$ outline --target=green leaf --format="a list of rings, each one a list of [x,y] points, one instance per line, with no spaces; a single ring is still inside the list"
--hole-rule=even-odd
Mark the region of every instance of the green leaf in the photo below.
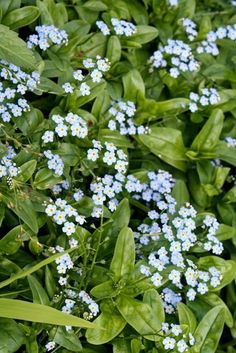
[[[103,1],[97,0],[90,0],[86,2],[83,6],[85,8],[90,10],[99,12],[100,11],[104,11],[108,10],[108,8],[104,3]]]
[[[14,179],[18,182],[24,183],[30,179],[30,178],[33,174],[35,170],[37,165],[37,161],[35,160],[31,160],[27,162],[20,166],[20,172]]]
[[[178,179],[176,181],[172,190],[172,195],[175,199],[177,203],[178,207],[180,207],[184,205],[185,203],[190,201],[190,198],[187,186],[186,185],[185,181]]]
[[[46,266],[45,271],[45,287],[50,298],[54,298],[53,297],[56,291],[56,282],[51,270],[50,270],[49,266]]]
[[[191,350],[195,353],[214,353],[216,350],[223,330],[224,324],[224,308],[221,306],[216,306],[209,311],[203,318],[198,325],[194,334],[196,341],[194,346]]]
[[[148,339],[155,340],[155,336],[152,335],[157,334],[160,329],[160,324],[153,312],[152,308],[147,304],[140,301],[124,295],[119,295],[116,301],[117,307],[121,314],[124,318],[140,335],[144,336]]]
[[[135,28],[137,28],[137,32],[133,35],[132,36],[132,41],[134,41],[141,44],[144,44],[149,42],[156,38],[158,35],[158,31],[155,27],[144,25],[140,25]]]
[[[234,323],[232,315],[228,307],[225,303],[217,294],[213,293],[208,293],[205,295],[200,297],[201,301],[205,302],[211,306],[212,307],[218,306],[218,305],[223,307],[225,312],[225,322],[228,327],[232,328]]]
[[[51,94],[60,95],[58,96],[66,94],[65,93],[61,86],[48,78],[47,77],[41,76],[40,81],[40,82],[37,86],[37,88],[39,91],[46,92]]]
[[[60,327],[60,326],[55,329],[56,331],[55,333],[53,329],[53,333],[52,338],[54,342],[70,351],[74,352],[78,352],[82,350],[82,346],[78,337],[73,331],[66,331],[64,327]]]
[[[52,171],[47,168],[41,168],[36,174],[34,180],[34,184],[33,182],[34,187],[40,190],[51,189],[53,185],[54,185],[62,181],[62,178],[60,177],[55,176]]]
[[[41,323],[54,325],[69,326],[88,328],[93,328],[97,327],[96,325],[83,319],[77,317],[69,314],[64,313],[58,310],[51,307],[45,305],[27,302],[21,300],[0,298],[0,317],[17,319],[18,320],[22,320]]]
[[[212,113],[209,118],[206,122],[201,130],[197,135],[194,140],[191,146],[191,150],[192,149],[199,152],[204,152],[213,151],[219,141],[219,138],[223,127],[224,117],[223,113],[220,109],[215,109]]]
[[[162,127],[154,127],[151,129],[151,133],[144,135],[138,135],[137,140],[141,142],[150,149],[151,152],[167,163],[171,165],[180,170],[185,171],[187,166],[187,159],[185,155],[185,151],[186,149],[183,143],[182,136],[180,131],[175,129]]]
[[[123,276],[131,274],[134,268],[135,260],[135,245],[133,233],[131,229],[126,227],[124,227],[120,232],[118,236],[114,252],[110,267],[110,271],[114,274],[114,277],[116,281],[123,277]]]
[[[155,121],[163,118],[163,116],[168,116],[173,114],[176,115],[188,110],[189,103],[189,99],[183,98],[175,98],[167,100],[159,102],[158,102],[153,99],[145,99],[141,101],[137,111],[136,117],[137,115],[136,121],[140,124],[146,122]]]
[[[24,6],[24,7],[8,12],[6,16],[4,18],[2,22],[5,25],[9,27],[13,30],[26,26],[30,24],[35,21],[39,17],[40,13],[39,9],[37,7],[33,6]]]
[[[96,286],[90,291],[92,295],[96,298],[102,299],[103,298],[115,296],[117,295],[117,291],[112,280],[108,280],[110,281],[106,281]]]
[[[30,108],[32,109],[28,112],[24,113],[21,117],[17,117],[16,122],[17,127],[22,131],[25,136],[30,136],[38,131],[42,131],[42,125],[41,125],[44,120],[44,116],[40,110],[35,108]]]
[[[194,314],[193,313],[188,307],[188,306],[183,303],[179,302],[181,303],[178,303],[177,308],[178,312],[179,320],[180,325],[183,324],[188,326],[191,333],[193,333],[195,330],[197,325],[197,321]]]
[[[6,353],[13,353],[17,351],[21,346],[21,345],[25,343],[25,338],[26,338],[19,326],[14,320],[10,319],[0,318],[0,349],[1,353],[6,351]]]
[[[45,290],[37,279],[37,278],[32,275],[30,275],[27,277],[30,287],[33,297],[33,302],[36,303],[40,304],[49,305],[49,299]]]
[[[88,329],[86,332],[86,337],[88,342],[95,345],[100,345],[109,342],[117,336],[125,328],[126,322],[116,309],[114,305],[111,301],[105,301],[102,305],[101,314],[95,319],[93,323],[99,327],[104,328],[103,330],[98,328],[96,329]]]
[[[4,253],[5,254],[12,254],[16,253],[21,246],[24,240],[28,240],[32,234],[29,230],[27,230],[25,226],[19,225],[10,230],[0,241],[0,251]]]
[[[119,38],[117,36],[113,35],[114,36],[110,36],[107,43],[107,47],[106,56],[112,64],[119,61],[121,56],[121,46]]]
[[[234,166],[236,166],[236,158],[235,149],[227,146],[226,142],[219,142],[216,147],[216,157]]]
[[[165,313],[163,303],[161,298],[157,290],[153,289],[149,289],[144,293],[143,302],[147,304],[151,307],[154,317],[156,318],[157,324],[159,324],[160,330],[161,330],[162,323],[165,321]]]
[[[12,194],[12,193],[5,190],[4,194],[1,195],[1,197],[4,202],[26,225],[35,233],[39,232],[38,231],[38,225],[36,213],[33,208],[32,202],[30,201],[29,196],[29,195],[24,194],[23,196],[19,194],[19,196],[17,195]]]
[[[138,70],[134,69],[132,69],[126,74],[122,77],[123,84],[124,88],[124,97],[126,100],[130,100],[135,102],[139,100],[140,98],[144,98],[145,94],[145,86],[141,75]]]
[[[16,35],[18,34],[14,32],[4,25],[0,25],[0,55],[1,59],[5,60],[18,66],[25,69],[35,69],[36,63],[35,59],[31,51],[27,47],[25,42]]]

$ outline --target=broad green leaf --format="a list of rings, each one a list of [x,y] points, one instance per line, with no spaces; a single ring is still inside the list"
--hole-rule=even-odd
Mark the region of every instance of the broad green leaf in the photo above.
[[[37,90],[42,92],[46,92],[52,94],[59,95],[64,95],[65,93],[61,86],[48,78],[41,75],[40,82],[37,87]]]
[[[35,59],[31,51],[27,47],[25,42],[16,35],[18,34],[11,30],[7,27],[3,25],[0,25],[0,55],[1,59],[5,60],[18,66],[24,69],[30,70],[35,69],[36,63]]]
[[[124,97],[126,100],[130,100],[135,102],[139,100],[140,98],[144,98],[145,94],[145,86],[141,75],[138,70],[134,69],[132,69],[126,74],[122,77],[123,84],[124,88]]]
[[[32,275],[28,275],[27,277],[29,284],[33,297],[33,302],[36,303],[40,304],[49,305],[49,299],[45,290],[37,279],[37,278]]]
[[[156,319],[157,323],[159,323],[160,331],[162,323],[165,321],[165,313],[163,303],[159,294],[156,289],[149,289],[144,293],[143,302],[147,304],[151,307],[152,311],[153,314]]]
[[[114,36],[110,36],[107,43],[107,47],[106,56],[112,64],[119,61],[121,56],[121,46],[119,38],[117,36],[113,35]]]
[[[213,353],[216,351],[222,332],[224,325],[224,308],[221,306],[216,306],[210,310],[203,318],[198,325],[194,334],[196,341],[194,346],[191,350],[195,353]]]
[[[37,165],[37,161],[35,160],[31,160],[27,162],[20,166],[20,172],[14,179],[19,182],[24,183],[30,179],[30,178],[33,174],[35,170]]]
[[[1,197],[4,202],[7,206],[9,208],[35,233],[39,232],[38,231],[38,225],[36,213],[33,208],[32,202],[30,201],[29,197],[30,196],[25,193],[23,195],[19,194],[19,196],[5,190],[4,194],[1,195]]]
[[[23,241],[28,240],[32,234],[32,232],[28,231],[26,226],[19,225],[10,230],[4,237],[0,239],[0,251],[5,254],[12,254],[16,253],[23,243]]]
[[[86,1],[86,2],[83,6],[84,8],[94,11],[104,11],[108,10],[108,8],[104,2],[99,0],[88,0],[90,1]]]
[[[135,260],[135,245],[133,233],[131,229],[126,227],[120,231],[120,232],[118,236],[113,256],[110,267],[111,272],[113,273],[116,280],[116,281],[123,277],[123,276],[131,274],[134,268]]]
[[[216,233],[217,238],[221,241],[223,241],[229,239],[230,239],[236,236],[236,231],[235,227],[229,226],[225,224],[221,223],[223,224],[220,224],[218,229]]]
[[[54,175],[52,171],[47,168],[42,168],[36,173],[33,184],[35,188],[40,190],[51,189],[53,185],[54,185],[62,181],[62,178]]]
[[[157,334],[160,329],[160,324],[153,312],[152,308],[147,304],[140,301],[124,295],[119,295],[116,300],[117,307],[121,314],[124,318],[140,335],[144,336],[148,339],[155,340],[155,334]]]
[[[156,38],[158,35],[158,31],[155,27],[144,25],[140,25],[138,26],[137,27],[137,31],[132,37],[132,41],[142,44],[148,43],[149,42]]]
[[[228,307],[225,303],[217,294],[213,293],[208,293],[205,295],[201,296],[200,300],[207,303],[208,304],[212,307],[218,306],[218,305],[223,307],[225,312],[225,322],[228,327],[232,328],[234,323],[232,315]]]
[[[194,140],[191,146],[191,150],[192,149],[199,152],[203,152],[212,151],[216,146],[219,141],[219,138],[223,127],[224,117],[223,113],[220,109],[215,109],[212,113],[209,118],[206,122],[201,130],[197,135]]]
[[[68,143],[61,143],[60,146],[61,147],[57,150],[55,150],[55,153],[58,153],[62,159],[65,164],[69,166],[75,166],[79,161],[81,157],[81,153],[77,145],[76,144]]]
[[[195,330],[197,325],[197,323],[196,319],[193,313],[188,307],[188,306],[183,303],[179,302],[181,303],[178,303],[177,307],[179,319],[179,323],[182,324],[189,326],[189,329],[192,334]]]
[[[175,199],[179,207],[183,206],[185,203],[190,201],[190,198],[187,186],[184,180],[178,179],[176,181],[172,190],[172,195]]]
[[[168,164],[169,164],[180,170],[185,171],[187,166],[187,159],[185,155],[186,148],[183,143],[182,136],[180,131],[176,129],[161,127],[152,127],[150,134],[141,135],[136,139],[141,142],[150,149],[150,151]]]
[[[55,325],[80,327],[87,328],[93,328],[97,327],[97,325],[72,315],[64,313],[58,310],[51,307],[45,305],[28,302],[20,300],[0,298],[0,317],[9,318],[28,321],[41,323]]]
[[[96,298],[102,299],[103,298],[115,296],[117,295],[117,291],[112,280],[110,280],[105,282],[104,282],[96,286],[90,291],[92,296],[93,295]]]
[[[13,353],[17,351],[25,342],[26,337],[22,331],[19,326],[14,320],[5,318],[0,318],[0,351],[4,353],[3,347],[5,346],[6,351],[4,352],[9,353]]]
[[[100,345],[109,342],[117,336],[122,331],[126,324],[126,322],[122,316],[119,313],[111,301],[107,301],[102,304],[102,311],[100,315],[94,320],[93,324],[99,327],[104,328],[103,330],[99,328],[95,329],[88,329],[86,332],[86,337],[88,342],[95,345]]]
[[[180,0],[179,6],[179,10],[181,18],[186,18],[184,17],[192,18],[194,16],[196,4],[196,0]]]
[[[111,104],[110,97],[107,91],[105,90],[103,91],[101,91],[99,95],[96,98],[93,104],[91,113],[98,119],[101,120],[101,116],[108,110]]]
[[[226,142],[224,142],[222,141],[218,143],[216,147],[216,157],[234,166],[236,166],[236,158],[235,149],[227,146]]]
[[[14,30],[28,25],[35,21],[40,16],[40,12],[38,8],[35,6],[23,6],[25,7],[8,12],[6,16],[4,18],[2,23],[7,26]]]
[[[146,122],[155,121],[161,119],[165,116],[170,116],[168,115],[174,114],[176,115],[188,110],[189,100],[190,99],[182,98],[174,98],[172,99],[159,102],[158,102],[152,99],[145,99],[141,101],[137,111],[136,117],[137,115],[136,121],[141,124],[142,123]]]
[[[65,331],[67,330],[63,327],[59,326],[53,332],[52,338],[54,342],[70,351],[75,352],[83,351],[82,350],[82,346],[78,337],[73,331]]]
[[[43,126],[42,125],[44,118],[43,114],[40,110],[35,108],[30,108],[32,109],[28,112],[24,113],[24,115],[17,117],[16,122],[17,127],[22,131],[25,136],[31,136],[37,132],[38,131],[42,131]]]

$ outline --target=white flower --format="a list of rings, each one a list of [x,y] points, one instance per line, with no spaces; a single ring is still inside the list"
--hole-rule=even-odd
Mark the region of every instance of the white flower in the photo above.
[[[74,90],[73,86],[68,82],[64,84],[63,83],[62,87],[66,93],[72,93]]]
[[[102,77],[102,75],[101,71],[97,70],[99,69],[94,69],[91,73],[91,77],[93,82],[100,82]]]
[[[86,96],[90,95],[90,89],[89,85],[87,85],[84,81],[80,86],[80,91],[82,95],[82,96]]]

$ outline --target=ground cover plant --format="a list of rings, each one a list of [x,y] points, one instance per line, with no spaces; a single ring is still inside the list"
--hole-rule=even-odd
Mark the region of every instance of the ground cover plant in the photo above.
[[[0,0],[0,201],[1,236],[0,241],[0,353],[24,352],[147,353],[181,352],[202,353],[236,353],[236,187],[235,178],[236,156],[236,1],[206,0],[183,0]]]

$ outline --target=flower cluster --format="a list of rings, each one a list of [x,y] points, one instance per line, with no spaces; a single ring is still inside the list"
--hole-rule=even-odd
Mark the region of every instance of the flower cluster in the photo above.
[[[69,188],[69,184],[68,180],[64,179],[66,180],[61,181],[60,183],[56,184],[52,187],[52,192],[56,195],[60,194],[63,190],[68,190]]]
[[[99,159],[102,154],[102,160],[106,165],[110,166],[114,166],[114,169],[119,173],[125,173],[127,169],[128,162],[127,161],[127,156],[122,149],[117,149],[117,147],[112,143],[105,142],[103,146],[100,142],[101,141],[93,140],[93,148],[88,149],[87,154],[87,159],[95,162]]]
[[[195,340],[193,335],[191,334],[193,333],[184,334],[184,333],[180,325],[174,324],[168,325],[170,324],[166,322],[162,324],[162,330],[167,336],[162,340],[162,344],[165,350],[177,352],[181,353],[186,352],[195,344]]]
[[[181,21],[182,25],[184,28],[186,32],[187,36],[190,41],[193,41],[198,34],[198,33],[196,29],[196,25],[191,19],[187,18],[183,18]]]
[[[68,41],[68,36],[65,30],[61,30],[59,29],[53,25],[44,25],[40,26],[36,26],[35,29],[37,34],[33,34],[29,36],[27,43],[28,48],[32,49],[33,48],[37,46],[42,50],[44,51],[51,47],[51,46],[55,44],[59,46],[63,45],[63,44],[67,45]]]
[[[108,125],[109,129],[113,131],[119,129],[120,134],[123,135],[127,135],[144,134],[148,132],[148,128],[147,130],[143,125],[135,126],[135,124],[132,118],[135,114],[136,110],[135,104],[131,101],[129,101],[125,102],[120,100],[118,101],[112,101],[112,105],[109,110],[110,115],[114,117],[115,119],[116,120],[110,119]]]
[[[82,302],[83,303],[87,305],[88,313],[84,312],[83,315],[87,320],[89,320],[95,317],[99,312],[99,307],[97,303],[90,297],[88,293],[83,290],[81,291],[80,291],[78,295],[80,299]]]
[[[114,176],[106,174],[103,178],[99,178],[98,180],[90,184],[90,189],[93,193],[93,194],[92,198],[95,205],[95,208],[93,209],[92,216],[96,218],[100,217],[102,213],[102,205],[108,202],[108,207],[112,213],[113,212],[114,212],[118,204],[118,201],[116,197],[118,194],[122,192],[122,182],[124,178],[125,177],[121,173],[121,175],[118,173]]]
[[[69,254],[67,253],[66,253],[56,259],[55,261],[57,265],[57,272],[60,274],[66,274],[68,270],[72,269],[74,266],[74,264]],[[58,246],[57,245],[56,250],[60,252],[64,252],[64,248]],[[62,285],[62,282],[64,285],[63,278],[65,277],[60,277],[58,282]]]
[[[51,201],[47,206],[45,210],[45,212],[48,216],[52,217],[55,223],[62,226],[62,231],[68,236],[70,236],[75,233],[76,227],[76,223],[78,223],[82,226],[85,222],[85,217],[81,215],[79,215],[76,209],[67,203],[67,201],[60,198],[58,198],[55,202]],[[75,246],[74,241],[73,239],[69,244]]]
[[[189,108],[191,112],[195,112],[199,110],[200,107],[201,109],[206,106],[217,104],[219,103],[220,99],[220,97],[218,91],[214,88],[209,88],[211,89],[206,88],[202,88],[201,91],[201,95],[197,94],[198,93],[191,92],[189,97],[190,99]]]
[[[47,150],[43,152],[45,156],[48,160],[47,164],[49,169],[54,171],[55,174],[59,176],[61,176],[63,173],[64,168],[64,164],[62,160],[59,155],[55,154],[53,154],[51,150]]]
[[[122,36],[123,35],[127,37],[131,36],[136,33],[137,30],[135,25],[132,23],[124,20],[120,20],[116,18],[112,17],[111,20],[112,30],[116,33],[114,34],[118,35]],[[108,27],[106,23],[100,20],[96,22],[97,27],[98,27],[105,36],[110,35],[111,31],[109,27]]]
[[[105,72],[107,72],[110,68],[110,64],[107,58],[101,58],[100,56],[96,56],[96,60],[89,58],[83,60],[83,65],[86,70],[90,70],[88,74],[84,74],[82,70],[80,69],[77,70],[73,72],[74,83],[67,82],[62,85],[63,90],[64,89],[65,93],[71,93],[77,88],[79,88],[80,93],[82,96],[86,96],[90,95],[91,91],[91,88],[87,82],[84,82],[90,80],[91,79],[93,83],[97,83],[101,82],[102,79]],[[78,86],[78,82],[80,82],[79,87]]]
[[[71,135],[80,138],[85,138],[88,134],[88,132],[87,123],[79,116],[70,112],[64,117],[61,116],[57,114],[52,116],[51,119],[55,124],[56,125],[55,129],[55,133],[60,137],[64,137],[68,135],[69,130]],[[53,142],[54,136],[54,132],[48,130],[43,134],[42,139],[44,143]]]
[[[189,71],[192,72],[197,71],[199,67],[199,63],[195,59],[193,55],[192,51],[189,45],[180,40],[168,39],[167,45],[163,46],[159,50],[155,51],[148,61],[150,65],[149,71],[152,72],[154,71],[154,68],[161,68],[170,67],[169,72],[170,76],[177,78],[181,72],[185,72]]]
[[[23,115],[23,113],[30,110],[30,107],[26,99],[22,98],[26,93],[28,91],[34,91],[39,83],[40,76],[37,72],[33,72],[29,74],[23,71],[17,66],[9,63],[3,60],[0,60],[0,79],[0,113],[1,117],[4,122],[8,122],[14,117],[19,117]]]
[[[197,293],[204,294],[209,291],[209,286],[214,288],[218,286],[222,278],[220,273],[215,267],[211,267],[208,271],[200,271],[187,254],[193,246],[197,245],[201,246],[206,250],[211,251],[215,254],[221,254],[223,250],[222,244],[215,235],[218,228],[219,224],[214,217],[208,215],[204,218],[202,228],[207,233],[201,238],[195,231],[197,227],[195,220],[197,213],[191,205],[187,204],[181,207],[177,214],[170,222],[167,215],[163,220],[162,214],[154,210],[148,213],[149,219],[153,220],[151,226],[146,224],[142,224],[137,228],[140,232],[140,242],[145,245],[152,241],[160,240],[162,245],[167,241],[168,245],[163,245],[158,247],[148,255],[148,266],[141,266],[140,271],[147,276],[151,276],[151,280],[156,287],[160,287],[166,276],[173,286],[183,290],[185,282],[187,291],[186,295],[190,300],[195,300]],[[171,292],[168,292],[167,301],[164,300],[165,309],[167,313],[172,313],[180,298],[172,297]],[[156,222],[159,218],[161,225]],[[170,270],[167,269],[170,265]]]
[[[196,221],[197,211],[188,203],[176,211],[176,201],[170,194],[175,181],[168,172],[160,171],[157,174],[153,172],[148,172],[149,183],[141,183],[133,176],[128,176],[125,187],[128,192],[134,193],[133,197],[143,202],[147,202],[150,209],[144,222],[139,225],[135,234],[137,241],[137,251],[144,259],[147,257],[148,264],[139,266],[141,273],[150,278],[155,287],[160,287],[167,280],[171,283],[170,287],[180,289],[185,292],[189,300],[194,300],[197,293],[204,294],[209,290],[209,287],[216,288],[220,283],[222,277],[219,271],[214,267],[209,268],[208,271],[200,271],[188,255],[196,244],[205,250],[210,251],[217,255],[221,254],[223,250],[223,246],[216,236],[219,224],[215,218],[207,214],[202,222],[201,226],[197,225]],[[167,313],[173,313],[178,302],[182,300],[181,295],[177,294],[170,288],[163,289],[164,306]]]
[[[236,147],[236,139],[231,137],[226,137],[225,140],[226,142],[228,147]]]
[[[17,176],[15,175],[19,174],[20,170],[12,160],[16,155],[16,154],[12,146],[7,146],[8,151],[7,152],[0,160],[0,178],[6,176],[11,178]]]
[[[216,41],[222,39],[228,39],[234,41],[236,41],[236,24],[232,25],[228,25],[225,27],[220,27],[215,31],[211,31],[207,33],[207,39],[201,42],[196,51],[200,54],[205,52],[213,55],[216,56],[219,54],[219,50],[217,46]]]

